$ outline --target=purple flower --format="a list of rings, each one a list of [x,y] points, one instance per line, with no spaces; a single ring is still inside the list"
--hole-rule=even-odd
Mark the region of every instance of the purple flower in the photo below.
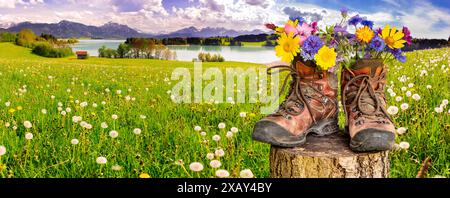
[[[384,50],[385,46],[385,41],[381,38],[379,36],[375,36],[371,41],[369,44],[369,46],[370,48],[375,50],[376,52],[380,52]]]
[[[406,40],[407,44],[410,45],[412,44],[412,38],[410,30],[406,27],[405,28],[404,26],[402,31],[404,35],[404,40]]]
[[[365,59],[369,59],[373,56],[368,52],[366,52],[364,56]]]
[[[318,36],[309,36],[305,41],[302,47],[302,49],[301,56],[302,56],[304,60],[313,60],[315,55],[318,51],[323,45],[322,41],[321,40]]]
[[[347,26],[336,25],[334,28],[334,33],[341,33],[345,35],[348,33],[347,30]]]
[[[367,26],[371,29],[373,28],[374,22],[369,20],[363,19],[361,22],[362,25]]]
[[[378,29],[377,28],[375,32],[380,35],[382,34],[382,30],[383,29],[379,28]]]
[[[348,15],[348,10],[349,12],[348,8],[345,7],[341,8],[341,11],[340,9],[342,17],[346,18]]]
[[[354,15],[356,16],[351,17],[348,22],[349,25],[351,25],[355,26],[361,23],[363,19],[358,15]]]
[[[403,55],[401,49],[390,49],[389,51],[393,54],[396,59],[401,62],[404,63],[406,62],[406,56]]]

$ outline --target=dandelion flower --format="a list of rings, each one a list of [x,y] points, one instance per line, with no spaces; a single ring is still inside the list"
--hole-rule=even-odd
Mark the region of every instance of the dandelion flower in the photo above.
[[[32,128],[32,123],[29,121],[25,121],[23,124],[25,128],[29,129]]]
[[[405,109],[406,111],[409,107],[410,106],[406,103],[402,103],[404,104],[401,104],[400,108],[404,111]]]
[[[97,164],[106,164],[107,163],[107,159],[105,157],[101,156],[97,158],[96,161]]]
[[[218,135],[214,135],[212,138],[212,140],[218,142],[216,141],[220,141],[221,137]]]
[[[71,142],[72,145],[77,145],[79,142],[79,140],[77,139],[72,139]]]
[[[398,135],[402,135],[402,134],[406,133],[407,129],[405,127],[401,127],[396,130],[396,131]]]
[[[218,128],[220,129],[224,129],[226,127],[225,123],[222,122],[218,124]]]
[[[240,177],[243,178],[253,178],[254,176],[251,170],[249,169],[245,169],[240,172]]]
[[[113,130],[112,131],[111,130],[109,134],[111,138],[117,138],[119,134],[117,131]]]
[[[25,134],[25,139],[30,140],[34,139],[33,138],[33,134],[28,132],[28,133]]]
[[[117,120],[118,118],[119,117],[115,114],[114,113],[111,117],[113,118],[111,119]]]
[[[408,142],[400,142],[399,145],[400,148],[405,150],[409,149],[410,145]]]
[[[0,145],[0,156],[2,156],[6,154],[6,147],[2,145]]]
[[[214,159],[214,153],[209,153],[206,155],[207,159],[211,160]]]
[[[195,126],[194,129],[196,131],[200,131],[201,129],[201,127],[199,126]]]
[[[390,106],[389,108],[388,106],[387,112],[391,115],[396,115],[397,114],[399,110],[398,107],[394,106]]]
[[[198,172],[202,171],[204,167],[203,166],[201,163],[198,162],[194,162],[189,165],[190,170],[195,171],[193,172]]]
[[[138,128],[135,128],[133,131],[133,133],[137,135],[141,134],[142,130]]]
[[[149,174],[145,173],[141,173],[139,176],[139,178],[145,178],[143,179],[150,178],[151,178]]]
[[[421,99],[420,95],[416,94],[413,94],[412,97],[415,101],[419,101]]]
[[[219,168],[221,166],[221,162],[218,160],[213,160],[210,162],[210,166],[213,168]]]
[[[217,177],[221,178],[225,178],[230,176],[229,172],[225,170],[221,169],[220,169],[216,171],[215,174]]]
[[[215,150],[215,155],[219,157],[221,157],[225,155],[225,153],[223,149],[219,149]]]

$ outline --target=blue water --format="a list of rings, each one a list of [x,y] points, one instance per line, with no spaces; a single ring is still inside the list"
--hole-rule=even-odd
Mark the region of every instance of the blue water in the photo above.
[[[225,59],[227,61],[252,62],[255,63],[268,63],[279,60],[275,55],[274,47],[264,47],[242,46],[200,46],[192,45],[190,46],[168,46],[169,49],[177,53],[177,60],[186,61],[190,61],[198,56],[199,52],[220,53]],[[117,49],[118,45],[124,42],[124,40],[81,40],[72,47],[74,51],[81,50],[87,50],[90,56],[98,56],[98,49],[102,47],[103,45],[109,48]]]

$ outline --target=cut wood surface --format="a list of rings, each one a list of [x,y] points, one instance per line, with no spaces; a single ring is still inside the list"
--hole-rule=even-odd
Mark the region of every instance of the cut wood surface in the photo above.
[[[295,148],[281,148],[272,146],[270,154],[270,167],[271,177],[276,178],[385,178],[389,176],[389,160],[388,151],[361,153],[356,153],[350,150],[349,145],[349,138],[342,133],[338,133],[325,137],[307,136],[307,142],[304,146]]]

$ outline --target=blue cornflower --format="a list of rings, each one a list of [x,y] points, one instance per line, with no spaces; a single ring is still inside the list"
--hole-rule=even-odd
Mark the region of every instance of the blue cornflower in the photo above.
[[[297,17],[290,16],[289,19],[293,21],[298,20],[298,24],[300,24],[300,25],[304,23],[305,21],[305,19],[301,16],[295,16]]]
[[[313,60],[315,55],[323,45],[322,41],[321,40],[318,36],[309,36],[305,41],[302,48],[301,56],[302,56],[304,60]]]
[[[350,26],[351,25],[355,26],[362,22],[363,19],[358,15],[354,15],[356,16],[351,17],[348,22]]]
[[[383,51],[386,45],[385,46],[385,41],[381,38],[379,36],[375,36],[371,41],[369,44],[369,47],[373,49],[377,52],[379,52]]]
[[[369,20],[363,19],[361,22],[362,25],[367,26],[371,29],[373,28],[374,22]]]
[[[401,49],[390,49],[390,51],[394,56],[397,60],[403,63],[407,62],[406,61],[406,56],[403,55]]]

